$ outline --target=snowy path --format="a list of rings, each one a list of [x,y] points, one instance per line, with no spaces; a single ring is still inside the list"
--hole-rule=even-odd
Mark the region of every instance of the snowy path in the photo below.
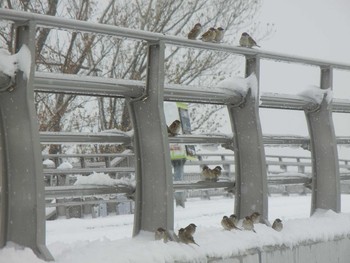
[[[223,231],[220,222],[223,215],[232,213],[234,200],[227,198],[214,198],[210,200],[190,199],[186,204],[186,208],[175,208],[175,230],[192,222],[198,226],[195,238],[200,247],[176,243],[172,242],[165,244],[160,241],[153,241],[153,236],[145,232],[135,239],[131,239],[133,215],[112,216],[94,219],[64,219],[47,222],[47,244],[57,263],[91,263],[102,262],[106,263],[127,262],[159,262],[179,260],[184,260],[196,262],[206,262],[206,256],[226,257],[258,245],[277,245],[286,244],[292,246],[305,239],[318,240],[329,240],[335,235],[350,234],[350,195],[342,195],[342,214],[336,214],[332,212],[321,213],[309,219],[310,201],[311,196],[307,196],[273,196],[269,198],[270,222],[277,217],[282,219],[286,228],[280,233],[262,224],[256,225],[257,234],[245,231],[237,231],[233,232]],[[44,263],[37,259],[29,249],[21,250],[9,246],[0,251],[0,262],[17,263],[23,262],[32,263]],[[324,228],[325,223],[330,227]]]

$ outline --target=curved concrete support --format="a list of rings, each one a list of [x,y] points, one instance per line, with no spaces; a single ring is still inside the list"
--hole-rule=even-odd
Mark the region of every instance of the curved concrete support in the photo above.
[[[336,140],[333,123],[332,114],[332,104],[327,102],[328,98],[326,96],[316,111],[305,111],[310,137],[310,141],[312,161],[312,197],[311,214],[313,214],[317,208],[326,209],[331,209],[336,212],[340,212],[340,186],[339,165]],[[328,68],[321,68],[321,89],[327,89],[332,87],[332,69]]]
[[[0,110],[1,114],[0,119],[2,128],[1,133],[1,154],[6,164],[1,169],[2,183],[6,183],[3,188],[2,196],[6,197],[2,201],[2,206],[6,206],[6,209],[2,209],[1,222],[5,227],[6,231],[1,239],[14,242],[20,245],[31,248],[39,257],[48,260],[54,260],[45,245],[45,219],[44,186],[41,153],[39,138],[38,127],[34,105],[34,93],[32,84],[34,68],[35,38],[35,25],[32,21],[26,24],[22,24],[17,27],[17,35],[16,52],[25,44],[26,44],[31,52],[31,71],[30,75],[25,77],[21,71],[17,73],[15,86],[13,91],[0,93]]]
[[[240,219],[251,214],[256,211],[262,215],[260,220],[265,221],[268,217],[267,182],[266,162],[261,126],[259,116],[259,108],[258,101],[250,90],[247,95],[243,104],[239,106],[229,105],[228,108],[231,120],[232,129],[234,133],[235,143],[234,149],[235,153],[236,179],[235,213]],[[259,73],[259,58],[255,57],[246,57],[246,76],[255,73],[258,79]]]
[[[174,226],[173,212],[173,182],[171,170],[169,145],[163,106],[164,78],[164,43],[160,42],[149,45],[148,54],[148,67],[145,96],[139,100],[129,100],[129,111],[133,121],[134,131],[134,149],[136,157],[136,197],[135,206],[134,235],[136,235],[142,230],[154,232],[159,226],[172,231]]]

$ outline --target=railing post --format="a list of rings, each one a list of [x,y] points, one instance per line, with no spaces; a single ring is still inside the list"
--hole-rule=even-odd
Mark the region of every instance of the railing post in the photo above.
[[[6,208],[1,210],[1,225],[5,227],[0,233],[2,247],[7,241],[11,241],[20,245],[31,248],[40,258],[47,260],[54,260],[47,249],[45,243],[45,205],[44,200],[45,196],[41,152],[39,138],[37,119],[34,104],[34,92],[32,83],[34,75],[35,51],[35,41],[36,27],[34,21],[30,21],[16,26],[16,53],[24,44],[29,48],[31,55],[30,73],[27,77],[20,70],[17,74],[15,84],[13,91],[0,93],[0,114],[1,129],[0,133],[1,145],[0,149],[2,158],[1,165],[2,165],[1,172],[2,181],[1,206]]]
[[[134,130],[134,148],[136,160],[136,194],[135,207],[134,230],[134,236],[138,234],[141,230],[154,232],[159,226],[172,231],[174,226],[173,182],[171,169],[170,154],[163,102],[164,86],[164,57],[165,45],[162,41],[154,43],[149,43],[148,50],[148,61],[146,87],[146,95],[141,99],[128,101],[129,111],[132,118]]]
[[[235,164],[236,184],[235,207],[235,212],[238,217],[242,218],[256,211],[261,214],[261,221],[267,220],[268,216],[268,202],[266,161],[259,115],[259,102],[251,92],[248,92],[244,102],[241,106],[229,105],[228,110],[230,115],[231,123],[235,139]],[[259,81],[259,57],[255,56],[251,57],[246,56],[246,77],[254,73]]]
[[[336,212],[340,212],[340,185],[339,168],[337,146],[332,117],[332,103],[327,101],[328,98],[323,97],[323,100],[316,111],[305,111],[310,137],[310,141],[312,161],[312,197],[311,214],[313,214],[316,209],[331,209]],[[322,90],[332,88],[333,73],[331,67],[321,68],[321,77],[320,86]]]

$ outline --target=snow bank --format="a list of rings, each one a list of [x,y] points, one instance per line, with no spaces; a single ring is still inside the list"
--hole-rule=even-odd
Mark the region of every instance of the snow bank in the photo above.
[[[25,45],[23,45],[20,50],[16,54],[12,55],[5,49],[0,49],[0,71],[4,72],[4,73],[12,78],[14,78],[17,71],[19,70],[23,71],[25,79],[29,76],[30,72],[31,62],[31,54],[29,48]]]
[[[61,250],[55,256],[57,262],[65,263],[82,262],[86,263],[103,262],[207,262],[207,257],[226,258],[240,254],[244,254],[250,249],[267,246],[275,246],[292,247],[311,242],[329,241],[335,238],[344,236],[350,234],[350,216],[343,214],[337,214],[331,211],[319,211],[312,217],[308,219],[297,219],[284,222],[284,228],[282,232],[278,232],[267,226],[262,224],[257,224],[255,227],[256,233],[245,231],[225,231],[221,228],[220,223],[221,215],[216,215],[217,227],[209,226],[199,226],[194,237],[199,246],[172,242],[164,243],[161,241],[154,241],[153,233],[141,233],[141,235],[134,239],[128,238],[113,241],[109,239],[80,242],[70,246],[62,243],[51,244],[55,247],[61,245]]]
[[[175,262],[173,261],[207,262],[207,256],[223,258],[245,252],[251,248],[275,245],[279,246],[292,247],[309,242],[327,241],[350,234],[350,214],[338,214],[331,211],[318,210],[312,218],[307,218],[309,211],[310,196],[299,196],[281,197],[273,196],[269,198],[271,222],[278,216],[283,220],[284,228],[280,233],[262,224],[255,225],[256,233],[244,231],[224,231],[220,224],[222,216],[233,209],[234,199],[213,198],[213,200],[204,200],[190,199],[186,204],[186,209],[175,207],[175,226],[176,230],[193,222],[198,226],[194,238],[201,247],[170,242],[165,244],[160,241],[154,241],[153,233],[143,233],[137,238],[130,238],[132,231],[133,215],[110,216],[105,218],[57,220],[47,222],[47,233],[48,247],[57,263],[75,263],[79,262],[90,263],[102,262],[106,263],[125,262]],[[0,262],[15,263],[44,263],[44,261],[37,259],[30,249],[21,249],[10,243],[4,249],[0,250]],[[350,195],[342,195],[342,208],[344,212],[350,212]],[[298,218],[294,217],[298,214]]]
[[[318,104],[321,104],[323,100],[324,96],[328,104],[332,102],[333,97],[333,93],[331,89],[332,88],[324,89],[319,88],[321,87],[315,86],[309,86],[307,89],[297,95],[310,99],[314,101]]]
[[[68,162],[64,162],[60,164],[57,168],[58,169],[72,169],[73,167],[74,166],[70,163]]]
[[[109,186],[124,185],[135,187],[136,183],[134,179],[124,178],[119,179],[115,179],[111,178],[108,174],[100,173],[95,173],[94,171],[94,173],[87,176],[78,175],[77,178],[76,183],[75,181],[74,185],[105,185]]]
[[[27,248],[23,248],[17,245],[10,242],[9,242],[5,248],[1,249],[0,250],[0,261],[5,263],[19,263],[23,262],[30,263],[43,263],[46,261],[43,261],[37,258],[37,257],[31,249]]]
[[[281,246],[290,248],[310,242],[320,242],[333,240],[334,238],[343,237],[350,234],[350,215],[342,214],[337,214],[331,211],[318,211],[314,216],[308,219],[296,219],[283,222],[284,226],[283,232],[278,232],[267,226],[262,224],[255,225],[256,234],[250,231],[224,231],[220,225],[221,215],[215,215],[217,223],[217,227],[209,226],[198,226],[194,237],[199,246],[172,242],[164,243],[161,241],[155,241],[153,233],[141,233],[136,239],[126,238],[118,240],[102,239],[98,240],[77,242],[73,244],[66,244],[62,242],[57,242],[50,245],[57,263],[73,263],[80,262],[89,263],[102,262],[106,263],[125,262],[207,262],[207,257],[222,258],[227,258],[241,254],[245,254],[249,249],[260,248],[267,246]],[[27,262],[34,263],[43,261],[36,260],[32,254],[27,249],[20,252],[8,247],[1,252],[6,253],[7,259],[12,257],[17,259],[28,256],[23,262]]]
[[[257,98],[258,84],[258,82],[255,74],[254,73],[249,76],[250,77],[245,78],[237,77],[232,77],[222,80],[215,86],[224,90],[225,90],[237,92],[239,94],[244,98],[247,94],[250,88],[251,92],[251,96]]]

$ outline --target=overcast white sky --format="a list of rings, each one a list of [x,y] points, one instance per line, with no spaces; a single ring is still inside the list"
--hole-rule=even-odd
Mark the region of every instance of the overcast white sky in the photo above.
[[[271,22],[275,24],[276,32],[272,37],[260,42],[262,49],[283,53],[316,58],[350,64],[350,36],[349,32],[350,20],[350,0],[263,0],[263,5],[258,20],[266,23]],[[318,67],[302,66],[296,64],[278,63],[270,61],[261,61],[261,92],[273,92],[297,94],[309,85],[319,85],[319,71]],[[261,110],[263,133],[282,133],[307,135],[306,123],[302,112],[296,112],[269,110]],[[334,97],[350,99],[350,72],[334,70]],[[337,135],[350,136],[350,114],[334,114],[334,120]]]

